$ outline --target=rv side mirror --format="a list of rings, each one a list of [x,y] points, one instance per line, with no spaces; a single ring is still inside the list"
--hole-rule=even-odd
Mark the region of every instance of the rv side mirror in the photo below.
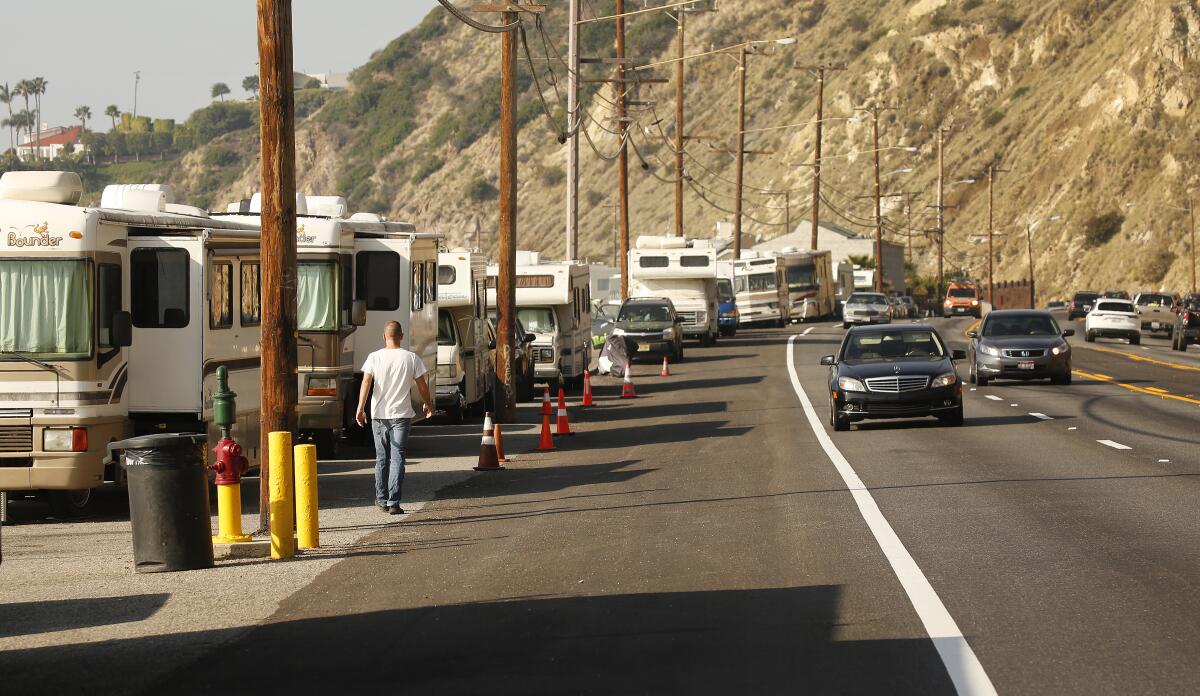
[[[352,305],[350,321],[351,325],[356,326],[364,326],[366,322],[367,306],[365,300],[360,299],[353,301]]]
[[[831,366],[835,365],[835,355],[826,355],[821,357],[820,362],[821,366]]]
[[[131,346],[132,342],[132,320],[130,312],[124,311],[118,311],[112,316],[111,335],[111,344],[115,347],[121,348]]]
[[[531,333],[525,333],[523,337],[522,342],[527,344],[532,342],[536,340],[536,336]]]
[[[490,339],[488,345],[489,350],[493,350],[497,347],[497,343],[495,339]]]

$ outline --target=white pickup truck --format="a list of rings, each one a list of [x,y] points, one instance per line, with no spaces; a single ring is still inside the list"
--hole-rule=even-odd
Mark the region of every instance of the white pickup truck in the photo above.
[[[1171,294],[1161,293],[1139,293],[1134,297],[1134,301],[1141,331],[1153,334],[1160,333],[1170,336],[1175,326],[1174,298]]]

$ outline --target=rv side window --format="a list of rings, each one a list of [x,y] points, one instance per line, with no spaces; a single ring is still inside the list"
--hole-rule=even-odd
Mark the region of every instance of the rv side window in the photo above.
[[[228,262],[219,262],[212,265],[210,274],[209,297],[209,324],[211,329],[223,329],[232,327],[233,319],[232,275],[233,264]]]
[[[400,297],[399,290],[400,258],[397,253],[388,251],[366,251],[357,253],[356,262],[356,298],[365,300],[368,311],[396,311],[400,305]]]
[[[736,276],[734,279],[734,293],[743,293],[747,291],[747,287],[746,276]]]
[[[436,268],[436,262],[432,261],[427,261],[425,271],[426,303],[431,304],[437,301],[438,295],[436,277],[437,273]]]
[[[97,323],[98,327],[98,345],[102,347],[112,347],[111,330],[114,315],[121,310],[121,270],[119,265],[100,263],[98,267],[97,283],[98,311]]]
[[[187,250],[168,248],[141,248],[131,251],[131,300],[133,325],[139,328],[185,328],[190,322],[189,302],[190,260]]]
[[[341,322],[343,326],[351,326],[351,313],[353,309],[353,298],[351,290],[353,285],[352,272],[352,267],[348,256],[342,256],[339,263],[340,281],[338,291],[339,301],[339,305],[341,313]]]
[[[414,312],[420,310],[423,306],[422,293],[423,295],[423,285],[422,281],[423,277],[424,265],[420,263],[413,263],[411,267],[411,308]]]
[[[486,316],[487,281],[480,280],[476,282],[474,305],[475,305],[475,315],[480,318]]]
[[[668,267],[669,263],[668,257],[664,256],[643,256],[639,258],[639,266],[643,268],[663,268]]]
[[[337,328],[335,285],[337,270],[334,263],[327,261],[301,261],[297,267],[297,328],[302,331],[331,331]]]
[[[261,299],[260,264],[256,262],[241,262],[240,267],[240,326],[256,326],[261,324]]]
[[[710,260],[708,256],[700,255],[685,255],[680,257],[680,265],[683,267],[705,267],[709,266]]]
[[[437,280],[438,284],[451,285],[456,282],[456,269],[452,266],[442,265],[438,267],[438,276]]]

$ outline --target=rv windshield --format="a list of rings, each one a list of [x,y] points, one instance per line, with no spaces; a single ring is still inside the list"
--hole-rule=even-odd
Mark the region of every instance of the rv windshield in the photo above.
[[[748,276],[749,292],[769,291],[774,290],[777,288],[775,273],[760,273]]]
[[[297,326],[300,331],[325,331],[337,329],[336,294],[336,268],[334,262],[324,261],[301,261],[298,265],[297,288]]]
[[[719,301],[722,303],[728,303],[734,301],[734,293],[731,281],[726,278],[719,278],[717,282]]]
[[[517,315],[521,323],[526,327],[529,332],[545,334],[554,332],[555,328],[555,319],[553,310],[546,307],[525,307],[519,309]]]
[[[816,287],[815,272],[815,266],[807,265],[809,266],[792,266],[787,268],[787,279],[789,290],[801,291],[814,289]]]
[[[437,344],[440,346],[451,346],[456,345],[454,329],[454,321],[452,316],[448,310],[439,310],[439,314]]]
[[[60,259],[48,260],[12,259],[0,261],[0,351],[18,353],[22,356],[65,359],[86,357],[91,354],[92,332],[92,304],[88,261],[84,259]]]

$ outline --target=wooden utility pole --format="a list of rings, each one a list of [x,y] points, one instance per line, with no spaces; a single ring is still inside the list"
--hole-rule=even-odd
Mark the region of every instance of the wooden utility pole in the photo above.
[[[941,302],[945,292],[944,259],[944,164],[943,152],[945,128],[939,128],[937,146],[938,167],[937,190],[937,222],[938,268],[938,284],[937,293],[938,301]]]
[[[884,292],[883,275],[884,269],[882,239],[882,225],[880,191],[880,157],[879,134],[879,116],[880,110],[877,106],[871,109],[872,117],[874,186],[873,190],[875,223],[875,292]]]
[[[813,251],[818,249],[820,196],[820,186],[823,134],[823,96],[826,71],[846,70],[845,68],[826,65],[801,67],[804,69],[816,70],[817,84],[817,100],[815,124],[815,146],[813,170],[813,192],[811,214],[811,243],[810,247]]]
[[[261,376],[259,457],[260,471],[260,529],[269,529],[268,436],[273,430],[295,433],[297,425],[297,343],[296,266],[297,262],[292,33],[291,0],[257,0],[260,98],[261,180],[262,185],[261,240],[262,285],[261,290]]]
[[[517,150],[516,105],[517,36],[514,30],[502,34],[501,65],[499,195],[499,226],[497,300],[498,328],[497,334],[498,362],[496,369],[500,391],[495,397],[496,421],[510,424],[515,418],[514,365],[512,350],[515,322],[515,285],[517,234]],[[507,25],[519,20],[516,12],[502,12],[502,24]]]
[[[1195,215],[1195,198],[1189,198],[1188,208],[1190,220],[1190,257],[1191,279],[1191,293],[1195,294],[1197,290],[1196,248],[1195,241],[1196,224]]]
[[[738,64],[739,94],[738,131],[736,137],[736,156],[735,175],[736,185],[733,242],[733,256],[735,260],[741,258],[741,240],[743,200],[743,182],[745,150],[744,146],[745,130],[746,75],[747,61],[747,46],[740,46]]]
[[[678,238],[684,236],[683,218],[684,168],[684,71],[685,27],[686,7],[680,7],[677,14],[675,94],[675,234]]]
[[[993,217],[994,197],[993,193],[994,189],[994,175],[995,169],[994,165],[989,165],[987,177],[988,179],[988,247],[987,272],[988,292],[987,296],[989,305],[993,305],[993,242],[994,234]]]
[[[629,221],[628,194],[628,150],[626,140],[625,79],[625,33],[624,0],[615,0],[616,27],[615,48],[616,53],[615,80],[614,84],[617,128],[620,147],[618,157],[618,184],[620,228],[620,240],[621,296],[623,300],[629,297]]]
[[[1035,272],[1034,259],[1032,251],[1032,222],[1027,220],[1026,227],[1027,250],[1029,270],[1029,283],[1030,309],[1036,309],[1035,296]]]
[[[579,129],[581,125],[578,102],[579,96],[579,17],[581,0],[569,0],[568,59],[567,131],[568,135],[567,147],[566,236],[566,257],[568,261],[576,260],[578,255],[579,193]]]

